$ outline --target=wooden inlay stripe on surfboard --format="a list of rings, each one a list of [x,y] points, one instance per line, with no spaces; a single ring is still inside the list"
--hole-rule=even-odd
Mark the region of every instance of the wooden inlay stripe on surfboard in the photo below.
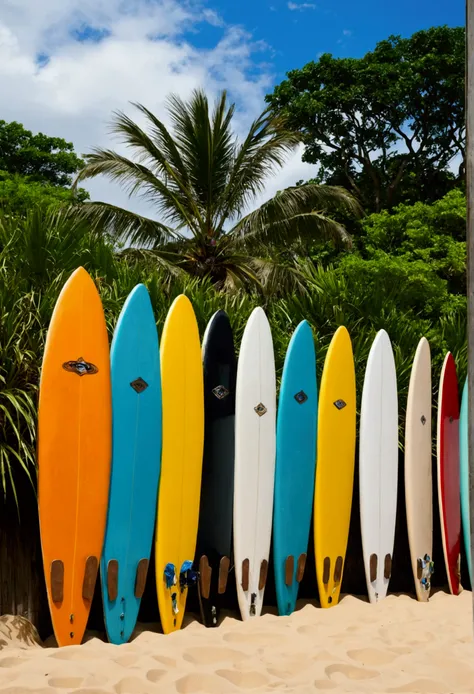
[[[286,560],[285,565],[285,583],[287,586],[291,586],[293,581],[294,567],[294,557],[291,555],[289,555]]]
[[[142,558],[138,563],[137,567],[134,594],[137,599],[139,599],[143,596],[146,584],[149,561],[147,558]]]
[[[306,561],[307,556],[306,553],[301,553],[298,559],[297,567],[296,580],[299,584],[303,578],[304,573],[305,569]]]
[[[221,558],[219,566],[218,587],[218,593],[221,594],[225,593],[227,585],[228,576],[230,565],[230,558],[225,556]]]
[[[323,567],[323,583],[326,584],[329,582],[330,574],[330,557],[326,557],[324,558]]]
[[[98,560],[96,556],[88,556],[85,567],[82,591],[82,596],[84,600],[92,601],[93,596],[94,592],[98,569],[99,564]]]
[[[249,559],[247,558],[243,560],[242,565],[242,577],[241,584],[243,591],[248,591],[249,587]]]
[[[340,583],[342,577],[343,565],[343,561],[344,561],[342,556],[338,556],[335,563],[334,576],[334,581],[336,584]]]
[[[210,588],[212,572],[212,568],[210,567],[208,559],[206,555],[202,555],[199,562],[200,584],[200,588],[201,594],[203,598],[208,599],[210,594]]]
[[[107,565],[107,585],[108,597],[111,602],[116,601],[118,594],[118,574],[119,568],[118,561],[114,559],[110,559]]]
[[[378,558],[375,553],[370,556],[370,561],[369,565],[370,571],[370,582],[375,582],[377,579]]]
[[[385,555],[384,568],[384,578],[388,580],[391,576],[392,566],[392,558],[390,554]]]
[[[63,600],[64,572],[64,563],[60,560],[54,560],[51,564],[51,598],[54,603],[61,603]]]
[[[258,586],[259,590],[263,590],[265,587],[267,578],[268,570],[268,562],[265,558],[261,563],[260,569],[259,580],[259,584]]]

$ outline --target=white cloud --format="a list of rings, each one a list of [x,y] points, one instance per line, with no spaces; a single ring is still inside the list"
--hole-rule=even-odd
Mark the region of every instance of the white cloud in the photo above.
[[[72,142],[79,153],[88,152],[92,146],[122,148],[110,136],[109,125],[113,110],[120,110],[137,117],[129,102],[140,101],[160,117],[166,119],[165,98],[171,91],[187,97],[193,88],[204,87],[211,98],[225,87],[238,105],[235,126],[242,134],[250,121],[265,107],[263,96],[272,88],[272,73],[263,56],[270,48],[237,26],[225,26],[219,14],[210,9],[203,10],[194,0],[127,0],[126,4],[121,0],[0,0],[0,90],[2,105],[0,119],[21,121],[28,129],[62,137]],[[146,214],[153,214],[147,203],[138,199],[129,200],[118,186],[99,178],[86,184],[93,198],[119,204]],[[306,176],[308,164],[303,164],[299,152],[271,181],[263,198],[268,198],[273,192]],[[211,49],[199,49],[193,45],[192,38],[207,23],[220,29],[220,37]]]
[[[352,31],[347,29],[344,29],[343,31],[343,35],[348,37],[352,35]]]
[[[301,3],[297,3],[290,1],[287,4],[288,9],[292,11],[302,11],[308,9],[316,9],[316,4],[312,3],[305,2]]]

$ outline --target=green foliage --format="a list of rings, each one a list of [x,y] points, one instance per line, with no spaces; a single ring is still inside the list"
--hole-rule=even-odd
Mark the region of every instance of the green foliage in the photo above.
[[[73,144],[58,137],[50,137],[41,133],[35,134],[25,129],[22,124],[15,122],[8,123],[0,119],[0,171],[5,171],[9,173],[28,177],[30,181],[46,183],[58,186],[67,186],[71,184],[73,175],[81,168],[83,162],[74,152]]]
[[[116,113],[112,129],[132,153],[131,159],[109,150],[96,149],[86,157],[86,165],[77,178],[76,183],[101,174],[118,183],[131,195],[139,195],[155,206],[160,221],[149,219],[109,204],[98,202],[86,204],[77,212],[97,229],[105,230],[117,239],[150,250],[163,266],[175,275],[180,271],[199,278],[209,278],[216,286],[230,288],[281,284],[295,278],[287,264],[274,263],[273,248],[293,242],[321,238],[344,243],[350,241],[343,226],[329,215],[343,209],[354,215],[359,214],[359,206],[344,188],[314,184],[292,187],[280,192],[254,212],[242,216],[249,203],[262,191],[269,175],[284,163],[287,154],[295,148],[301,138],[287,128],[285,120],[266,111],[254,121],[244,139],[240,142],[231,128],[236,105],[229,105],[225,91],[219,96],[212,111],[203,91],[195,91],[187,102],[174,95],[167,101],[172,130],[141,104],[135,106],[148,125],[145,131],[123,113]]]
[[[27,177],[17,174],[0,171],[0,209],[10,214],[25,215],[27,211],[39,206],[47,208],[52,205],[66,205],[83,202],[90,197],[85,189],[80,189],[75,192],[71,189],[42,182],[32,181]]]
[[[266,98],[274,112],[286,116],[289,125],[302,135],[305,146],[304,160],[320,165],[318,181],[346,187],[357,196],[367,211],[376,212],[403,202],[434,201],[459,184],[463,177],[465,140],[464,109],[465,29],[443,26],[417,32],[410,38],[392,36],[376,45],[375,49],[361,58],[338,58],[326,53],[318,60],[288,73],[288,77]],[[462,160],[458,175],[453,175],[449,167],[456,155]]]

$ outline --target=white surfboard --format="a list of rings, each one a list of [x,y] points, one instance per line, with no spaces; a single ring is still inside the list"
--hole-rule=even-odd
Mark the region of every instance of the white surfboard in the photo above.
[[[366,367],[361,403],[359,465],[361,531],[364,563],[369,600],[373,603],[383,599],[386,595],[391,574],[397,503],[398,457],[398,404],[395,362],[389,337],[385,330],[380,330],[375,338],[370,351]]]
[[[433,507],[432,502],[432,421],[431,360],[429,342],[423,337],[418,345],[413,363],[408,392],[405,439],[405,491],[408,535],[412,567],[417,597],[419,601],[427,601],[430,595],[432,566]]]
[[[268,565],[272,525],[276,440],[275,424],[276,420],[276,384],[273,345],[269,323],[262,308],[258,307],[252,312],[243,334],[238,363],[236,389],[235,430],[234,526],[234,558],[238,600],[242,620],[261,615]]]

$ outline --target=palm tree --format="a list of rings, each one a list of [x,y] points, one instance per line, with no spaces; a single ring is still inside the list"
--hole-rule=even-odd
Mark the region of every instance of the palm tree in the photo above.
[[[110,150],[96,148],[85,157],[86,163],[74,184],[102,174],[122,185],[130,196],[137,194],[154,205],[161,222],[103,202],[85,203],[77,213],[86,216],[96,229],[104,230],[117,240],[131,246],[128,253],[152,253],[174,273],[182,271],[198,277],[208,277],[220,287],[274,281],[281,273],[278,251],[294,243],[319,238],[349,245],[350,239],[343,226],[329,217],[325,211],[343,210],[358,214],[359,206],[346,190],[337,187],[309,184],[285,189],[254,211],[241,216],[263,188],[269,175],[284,164],[286,157],[299,143],[300,137],[288,129],[284,120],[267,110],[252,123],[245,139],[239,140],[231,128],[236,105],[228,104],[226,91],[217,99],[211,115],[207,97],[203,91],[195,90],[188,102],[173,94],[167,100],[171,130],[142,104],[133,104],[148,123],[146,131],[122,112],[115,112],[112,130],[132,152],[132,159]]]

